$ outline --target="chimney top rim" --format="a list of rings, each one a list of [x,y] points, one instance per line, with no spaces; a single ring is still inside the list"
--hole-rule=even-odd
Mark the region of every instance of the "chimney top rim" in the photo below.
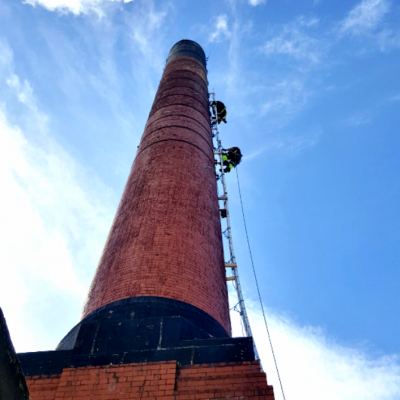
[[[192,40],[187,39],[183,39],[174,44],[169,53],[166,64],[167,64],[174,59],[181,56],[188,56],[196,59],[201,62],[206,69],[206,58],[205,53],[202,47],[196,42]]]

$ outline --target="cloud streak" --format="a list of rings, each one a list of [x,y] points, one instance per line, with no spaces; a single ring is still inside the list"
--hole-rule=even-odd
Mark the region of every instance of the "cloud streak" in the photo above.
[[[21,80],[13,71],[12,50],[4,43],[0,43],[0,48],[9,56],[1,58],[0,67],[5,74],[5,82],[0,83],[9,87],[8,98],[10,105],[19,103],[23,119],[30,121],[24,128],[15,123],[11,124],[7,116],[7,107],[3,104],[0,108],[0,148],[2,152],[0,159],[0,177],[5,195],[0,197],[0,247],[3,265],[7,267],[7,279],[0,280],[0,303],[6,316],[15,347],[19,351],[44,350],[54,348],[57,343],[76,321],[73,311],[81,307],[95,266],[97,262],[110,225],[113,212],[107,194],[109,190],[93,175],[84,170],[61,148],[48,135],[47,116],[38,109],[33,90],[29,82]],[[48,315],[53,315],[49,326]]]
[[[360,348],[353,348],[341,345],[334,340],[321,328],[309,326],[300,326],[287,317],[276,314],[264,306],[267,314],[267,319],[285,393],[286,399],[297,398],[301,392],[310,400],[397,400],[400,396],[400,358],[396,355],[389,355],[375,356]],[[246,302],[253,333],[264,369],[267,374],[268,384],[274,384],[275,400],[283,400],[272,356],[262,315],[257,304],[250,301]],[[242,336],[242,330],[238,313],[232,311],[231,314],[234,336]],[[234,304],[234,295],[231,291],[231,303]]]
[[[316,145],[322,133],[322,130],[318,129],[307,134],[301,135],[286,135],[282,138],[277,138],[269,141],[268,144],[247,155],[242,158],[246,161],[250,161],[266,153],[272,153],[276,155],[294,156],[298,154],[307,149]]]
[[[278,127],[282,127],[295,118],[306,106],[311,93],[310,89],[307,89],[305,85],[305,78],[301,76],[302,77],[292,77],[267,86],[265,90],[266,97],[262,103],[260,113],[261,116],[268,116],[270,123]]]
[[[262,117],[268,116],[269,121],[274,127],[282,128],[294,119],[307,105],[314,91],[309,84],[310,80],[314,82],[316,75],[320,69],[325,67],[324,63],[329,45],[325,37],[319,34],[320,23],[317,18],[298,17],[293,21],[270,29],[267,40],[257,49],[260,53],[265,55],[269,62],[283,67],[279,75],[260,85],[259,92],[263,92],[263,98],[259,101],[260,108],[257,114]]]
[[[375,29],[389,11],[389,2],[386,0],[363,0],[349,12],[348,16],[340,23],[340,32],[343,34],[347,33],[359,35]]]
[[[220,42],[230,37],[231,33],[228,28],[228,19],[227,15],[223,14],[224,15],[220,15],[216,18],[214,30],[210,35],[209,38],[209,42]]]
[[[260,4],[264,4],[267,2],[264,0],[248,0],[248,3],[253,6],[262,5]]]
[[[317,63],[321,61],[322,51],[320,40],[306,33],[306,30],[318,26],[318,20],[314,18],[310,19],[300,18],[293,23],[288,24],[283,27],[279,34],[270,39],[262,46],[261,51],[266,55],[278,55],[278,54],[290,56],[299,61],[307,61],[313,63]]]
[[[88,267],[93,269],[101,250],[100,246],[105,236],[111,217],[109,208],[100,204],[79,182],[80,168],[61,150],[54,146],[52,150],[46,151],[29,143],[24,134],[18,126],[10,126],[2,109],[0,113],[0,146],[3,150],[0,164],[2,186],[7,196],[1,196],[0,248],[3,265],[12,266],[8,271],[8,278],[0,281],[0,301],[10,325],[15,346],[19,351],[52,348],[56,343],[44,343],[29,324],[27,313],[40,313],[36,306],[51,301],[52,307],[57,307],[66,295],[78,303],[83,303],[88,284],[85,272]],[[89,231],[93,231],[89,237],[85,237]],[[47,325],[43,322],[42,330]],[[27,336],[29,330],[32,334]]]
[[[94,12],[100,16],[104,15],[103,14],[102,6],[108,2],[124,3],[128,3],[135,0],[25,0],[24,3],[34,6],[42,6],[51,11],[57,11],[63,13],[71,13],[76,15],[83,14],[87,14],[91,12]]]

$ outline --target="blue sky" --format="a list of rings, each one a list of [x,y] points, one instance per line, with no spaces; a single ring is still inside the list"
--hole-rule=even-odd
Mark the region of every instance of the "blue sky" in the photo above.
[[[0,0],[0,169],[2,188],[0,222],[2,265],[0,300],[18,352],[53,349],[68,330],[76,323],[116,209],[172,44],[184,38],[196,40],[207,53],[210,87],[227,106],[229,123],[220,128],[224,147],[239,146],[245,157],[238,170],[254,259],[262,295],[288,400],[306,392],[309,399],[400,399],[400,324],[398,319],[400,272],[399,178],[400,68],[400,5],[392,0],[341,1],[313,0],[140,1],[82,0]],[[244,233],[235,173],[228,177],[235,249],[252,325],[269,381],[275,385],[277,400],[281,398],[261,317]],[[235,334],[240,334],[240,327],[234,314]]]

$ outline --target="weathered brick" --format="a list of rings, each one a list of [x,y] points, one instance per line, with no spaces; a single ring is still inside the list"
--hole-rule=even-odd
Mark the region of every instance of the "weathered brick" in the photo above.
[[[83,316],[106,304],[128,297],[145,296],[165,297],[182,301],[202,309],[217,320],[227,331],[231,332],[223,255],[216,181],[214,171],[214,159],[209,116],[206,70],[198,61],[190,57],[178,57],[169,63],[165,69],[158,92],[123,195],[86,303]],[[198,283],[200,275],[204,284]]]

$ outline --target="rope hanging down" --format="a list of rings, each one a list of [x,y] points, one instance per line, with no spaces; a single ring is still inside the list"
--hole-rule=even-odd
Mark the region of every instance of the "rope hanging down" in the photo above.
[[[261,297],[256,273],[253,260],[249,239],[244,211],[243,203],[241,193],[239,177],[238,172],[238,167],[235,168],[236,172],[237,182],[238,188],[241,207],[242,212],[243,220],[246,236],[253,272],[256,284],[259,300],[264,320],[272,353],[274,362],[276,369],[281,389],[284,400],[285,400],[285,396],[281,380],[277,363],[274,352],[272,343],[268,326]]]

